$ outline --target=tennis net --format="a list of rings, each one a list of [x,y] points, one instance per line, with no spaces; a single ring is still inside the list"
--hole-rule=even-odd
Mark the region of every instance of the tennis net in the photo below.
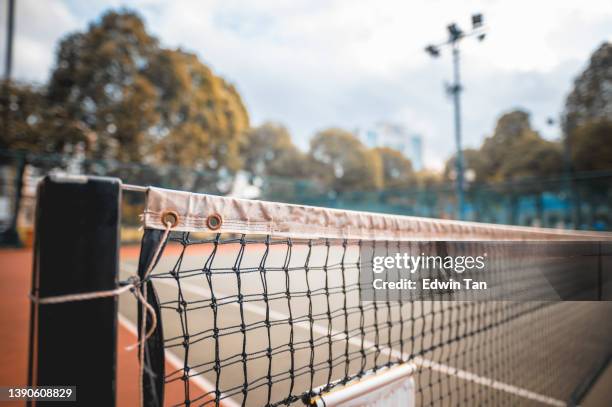
[[[610,234],[491,225],[334,210],[148,188],[143,220],[144,230],[138,262],[122,261],[118,278],[126,283],[137,272],[146,301],[155,311],[155,319],[132,297],[121,298],[122,317],[153,332],[145,338],[143,386],[145,405],[273,406],[312,403],[319,396],[400,365],[413,367],[416,406],[486,405],[544,405],[559,406],[577,404],[610,358],[612,350],[610,263]],[[371,273],[376,256],[392,257],[398,253],[452,257],[484,254],[491,265],[489,282],[493,287],[518,293],[516,297],[462,296],[454,287],[433,293],[407,291],[400,295],[391,290],[374,290],[372,279],[378,276],[393,282],[401,277],[397,268]],[[37,252],[54,239],[54,234],[45,235],[43,202],[39,204]],[[448,266],[424,270],[419,277],[450,281]],[[64,200],[52,218],[63,220],[53,227],[66,227]],[[53,246],[57,264],[62,264],[61,246]],[[94,220],[110,223],[98,213]],[[49,311],[39,311],[38,322]],[[467,270],[462,276],[475,276]],[[92,310],[82,316],[90,319]]]
[[[538,289],[537,280],[526,270],[525,253],[499,252],[498,242],[538,240],[537,251],[546,242],[566,242],[546,256],[565,286],[574,287],[587,273],[574,265],[559,268],[571,257],[557,257],[580,242],[602,240],[605,235],[408,218],[321,209],[150,189],[144,216],[148,245],[143,245],[143,251],[153,251],[168,224],[173,227],[166,245],[149,278],[157,294],[164,334],[157,339],[181,361],[177,369],[164,373],[164,383],[182,382],[185,396],[167,403],[174,405],[286,405],[310,399],[396,364],[414,364],[418,405],[570,405],[581,385],[611,352],[612,325],[604,322],[612,309],[612,302],[541,301],[537,295],[520,301],[453,301],[452,293],[395,297],[388,291],[377,292],[362,278],[375,253],[474,253],[474,241],[500,264],[496,271],[530,292]],[[199,387],[194,386],[193,378],[205,379]],[[440,277],[440,270],[432,270],[429,277]],[[460,242],[454,245],[440,244],[440,240]]]

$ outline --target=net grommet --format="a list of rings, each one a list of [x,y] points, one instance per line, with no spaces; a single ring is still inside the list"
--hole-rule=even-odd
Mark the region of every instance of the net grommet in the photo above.
[[[161,217],[161,221],[164,226],[168,225],[169,223],[171,228],[175,227],[178,224],[179,220],[179,216],[177,212],[173,211],[166,211],[162,213]]]
[[[220,215],[216,214],[212,214],[207,217],[206,222],[207,227],[211,230],[217,230],[221,228],[222,222],[222,218]]]

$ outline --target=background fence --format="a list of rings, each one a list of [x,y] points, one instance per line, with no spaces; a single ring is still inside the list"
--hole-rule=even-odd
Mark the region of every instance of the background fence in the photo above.
[[[45,155],[22,152],[0,150],[0,241],[4,244],[28,243],[31,239],[36,182],[43,176],[51,173],[88,174],[119,177],[124,183],[156,186],[219,195],[225,195],[336,208],[439,218],[454,218],[457,204],[454,185],[447,182],[436,182],[429,185],[398,189],[385,189],[369,191],[351,191],[340,193],[327,189],[316,180],[273,177],[260,177],[244,172],[235,173],[215,173],[176,166],[163,166],[121,162],[88,160],[76,155]],[[569,176],[550,178],[528,178],[492,184],[466,184],[466,219],[474,221],[518,225],[599,230],[612,230],[612,171],[602,172],[574,173]],[[126,193],[122,209],[125,227],[137,227],[143,203],[143,194]]]

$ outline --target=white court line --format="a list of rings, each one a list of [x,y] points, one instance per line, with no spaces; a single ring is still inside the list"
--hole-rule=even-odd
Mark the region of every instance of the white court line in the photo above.
[[[483,377],[465,370],[456,368],[419,357],[413,357],[411,361],[416,365],[459,378],[471,382],[549,405],[561,407],[568,405],[564,401],[540,394],[526,389],[489,378]],[[206,298],[210,298],[210,291],[201,287],[181,281],[181,289],[188,291]],[[390,355],[405,361],[410,360],[410,355],[396,350],[383,347],[380,352],[386,355]],[[247,302],[242,304],[243,308],[257,315],[266,317],[266,309],[262,307],[251,304]],[[270,319],[282,320],[287,318],[287,315],[271,309],[269,311]],[[328,336],[328,328],[319,325],[313,324],[312,329],[315,332],[323,336]],[[361,347],[362,340],[355,337],[349,337],[348,342],[354,346]],[[293,325],[309,331],[311,327],[309,322],[298,322]],[[331,330],[331,335],[340,337],[340,340],[346,339],[344,332]],[[173,280],[157,279],[156,282],[168,285],[176,286]],[[364,347],[373,347],[377,345],[373,342],[364,339],[363,344]],[[239,306],[239,303],[230,303],[234,306]],[[224,296],[221,292],[218,296]]]
[[[193,376],[188,379],[202,390],[207,393],[215,391],[215,385],[210,382],[202,376]],[[118,318],[120,324],[137,338],[138,338],[138,331],[136,325],[126,317],[119,313]],[[177,369],[183,369],[184,365],[183,361],[170,351],[165,350],[164,355],[167,362]],[[240,405],[233,400],[222,393],[220,397],[225,397],[220,403],[222,407],[239,407]],[[196,375],[199,373],[194,369],[190,370]]]

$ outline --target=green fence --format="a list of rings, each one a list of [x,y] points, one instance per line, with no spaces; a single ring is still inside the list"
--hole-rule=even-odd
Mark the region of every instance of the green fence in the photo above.
[[[612,171],[606,172],[572,174],[572,177],[564,177],[529,179],[493,184],[478,184],[466,185],[466,220],[503,224],[601,230],[612,230]],[[457,202],[454,185],[450,184],[438,184],[426,187],[416,187],[404,189],[387,189],[367,192],[359,191],[340,194],[324,190],[311,181],[270,179],[262,186],[262,195],[264,199],[329,207],[439,218],[456,218]]]
[[[19,227],[28,228],[33,218],[34,198],[36,181],[46,174],[58,172],[119,177],[124,183],[154,186],[220,195],[230,195],[276,201],[346,209],[450,219],[456,218],[457,203],[454,185],[444,183],[400,189],[389,189],[338,193],[327,189],[316,180],[269,177],[257,177],[247,173],[232,174],[224,172],[215,173],[176,166],[164,166],[85,159],[77,155],[41,154],[0,150],[0,244],[16,244],[24,237],[17,234]],[[466,184],[466,220],[504,224],[600,230],[612,230],[612,171],[604,172],[578,173],[550,178],[524,179],[492,184]],[[126,221],[136,227],[143,202],[142,194],[127,194],[124,199],[123,209]]]

